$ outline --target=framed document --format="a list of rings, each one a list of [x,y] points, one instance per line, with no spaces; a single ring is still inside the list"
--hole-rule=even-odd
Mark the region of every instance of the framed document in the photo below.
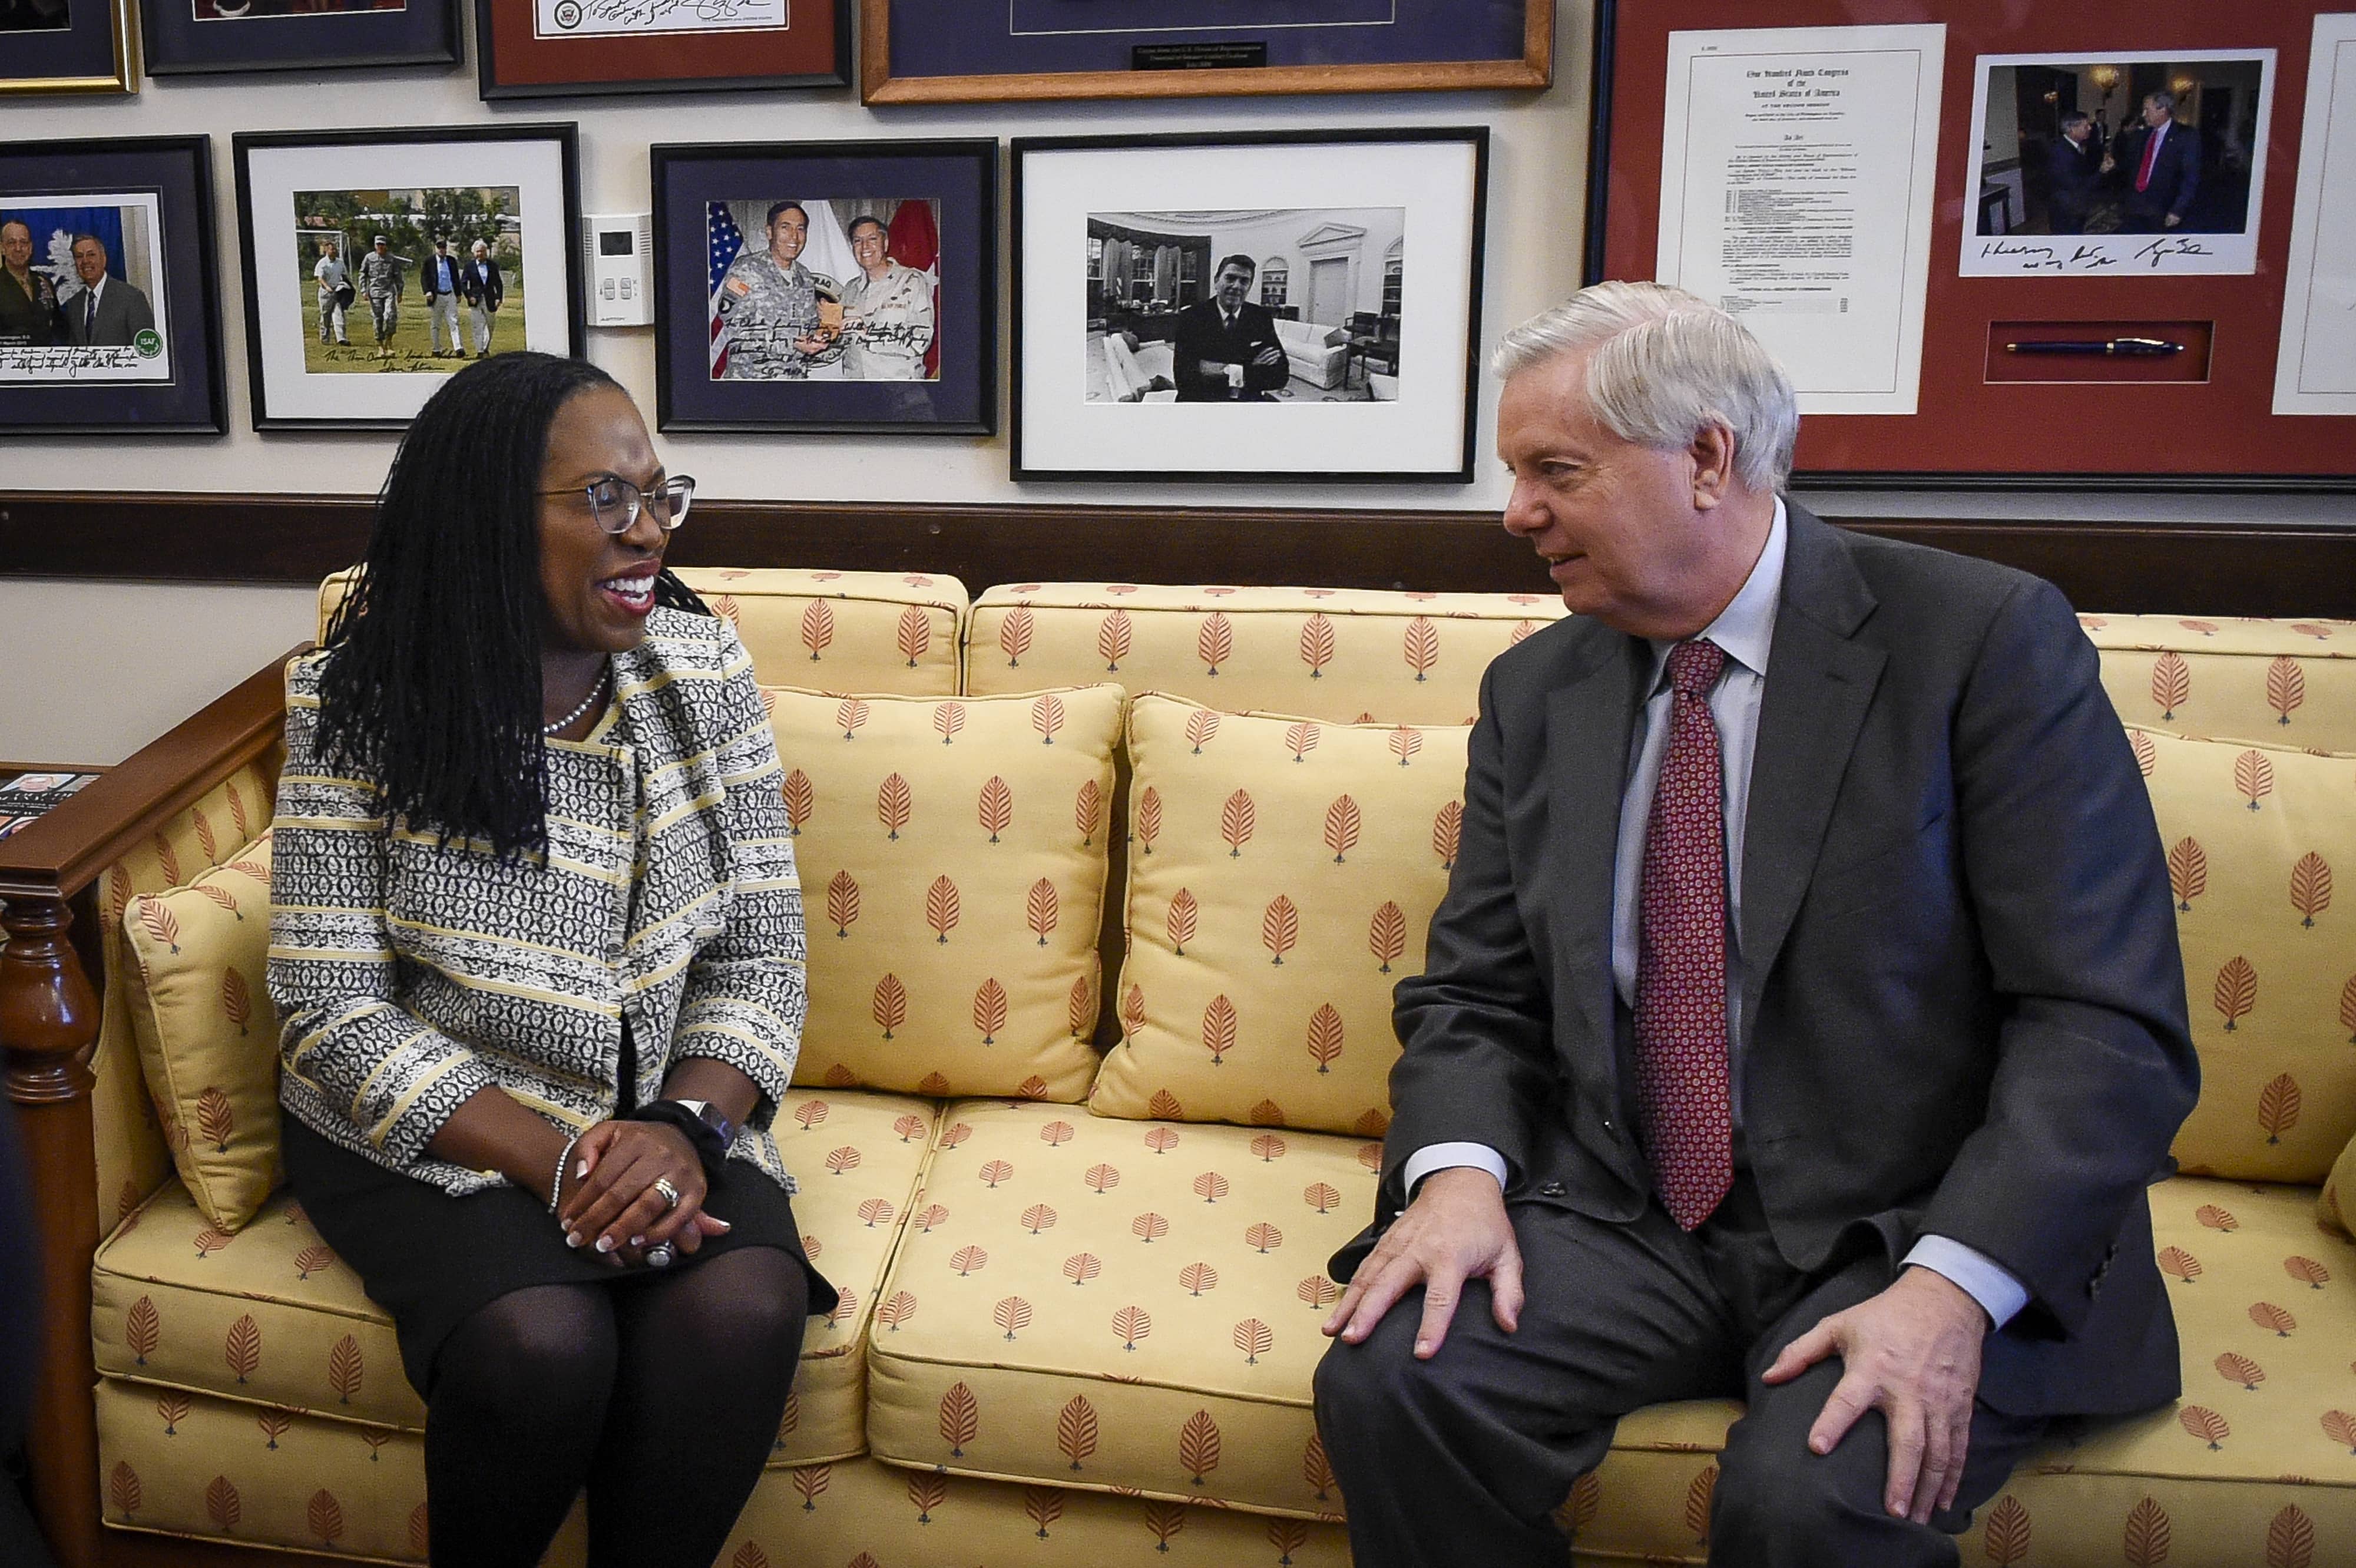
[[[453,63],[459,59],[458,0],[142,0],[146,67],[151,75]]]
[[[987,139],[670,145],[651,148],[655,257],[658,429],[978,435],[996,432],[998,143]]]
[[[807,86],[843,86],[851,81],[849,0],[477,0],[476,8],[479,90],[483,100]]]
[[[256,429],[403,429],[424,401],[469,360],[519,348],[577,357],[583,353],[584,311],[578,233],[578,155],[574,125],[523,124],[330,132],[241,133],[233,136],[252,412]]]
[[[142,139],[25,142],[0,146],[0,436],[123,433],[217,435],[225,429],[222,351],[212,220],[209,137],[193,136]]]
[[[137,70],[132,44],[135,0],[0,0],[0,95],[28,93],[127,93],[136,91]]]
[[[1792,371],[1804,413],[1797,461],[1804,481],[1847,485],[2242,489],[2356,489],[2356,405],[2303,404],[2301,410],[2351,421],[2337,437],[2284,416],[2276,397],[2277,347],[2295,328],[2326,344],[2303,372],[2348,355],[2327,345],[2337,318],[2286,295],[2294,194],[2311,184],[2318,236],[2335,221],[2319,139],[2338,121],[2309,107],[2325,76],[2292,68],[2319,44],[2314,4],[2222,8],[2190,0],[2086,0],[2068,7],[2024,6],[2000,0],[1783,0],[1746,9],[1739,30],[1708,0],[1600,0],[1586,276],[1651,277],[1693,289],[1741,318]],[[2324,268],[2310,297],[2331,299],[2332,240],[2310,248]]]
[[[1471,481],[1488,137],[1480,126],[1255,134],[1018,139],[1013,143],[1014,381],[1012,472],[1014,479]]]
[[[862,0],[862,100],[870,102],[950,102],[1544,88],[1551,81],[1554,0],[1008,0],[994,8],[948,0]]]
[[[2297,193],[2273,409],[2277,415],[2356,415],[2356,13],[2318,16],[2308,70],[2302,161]]]

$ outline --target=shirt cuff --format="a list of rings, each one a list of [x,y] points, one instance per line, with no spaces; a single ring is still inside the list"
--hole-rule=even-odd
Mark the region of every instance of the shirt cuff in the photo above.
[[[1472,1142],[1448,1142],[1425,1146],[1408,1157],[1402,1169],[1402,1180],[1408,1202],[1412,1202],[1417,1186],[1425,1176],[1441,1169],[1468,1167],[1485,1170],[1496,1179],[1502,1190],[1508,1183],[1508,1165],[1500,1153],[1486,1144]]]
[[[1987,1315],[1994,1329],[2000,1329],[2026,1305],[2029,1293],[2008,1271],[1978,1251],[1942,1235],[1927,1234],[1920,1238],[1903,1261],[1905,1266],[1922,1266],[1942,1275],[1974,1298]]]

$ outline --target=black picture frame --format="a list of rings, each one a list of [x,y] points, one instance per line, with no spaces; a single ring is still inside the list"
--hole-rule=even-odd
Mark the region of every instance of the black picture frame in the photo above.
[[[402,431],[445,376],[440,372],[397,378],[416,392],[395,407],[382,406],[385,393],[339,398],[382,376],[319,376],[301,371],[310,395],[338,403],[343,412],[323,414],[296,413],[294,389],[280,385],[294,374],[285,355],[284,279],[267,280],[259,256],[255,222],[258,199],[278,194],[277,183],[263,184],[253,170],[257,154],[322,153],[320,180],[337,174],[337,153],[363,156],[383,150],[434,149],[454,145],[528,148],[542,164],[552,152],[555,167],[541,171],[527,204],[524,263],[510,292],[519,295],[530,278],[536,295],[556,275],[562,300],[560,329],[550,330],[527,311],[520,345],[495,345],[493,352],[516,346],[576,358],[584,356],[586,298],[581,239],[578,127],[570,122],[376,128],[333,131],[236,133],[232,138],[252,419],[255,430]],[[410,186],[356,173],[347,176],[353,189],[440,188],[430,185]],[[308,348],[298,300],[293,319],[298,346]],[[469,166],[462,185],[487,183],[472,177],[503,172]],[[539,228],[553,218],[552,232]],[[309,283],[295,282],[298,295]]]
[[[987,436],[997,432],[999,145],[994,138],[655,145],[649,150],[656,276],[657,428],[668,431]],[[713,375],[714,348],[729,349],[727,326],[714,302],[728,282],[714,283],[713,205],[791,199],[832,210],[831,203],[867,200],[930,201],[937,227],[932,380],[805,379],[737,380]],[[762,232],[739,225],[744,255],[764,243]]]
[[[76,195],[126,195],[150,201],[156,231],[146,251],[163,275],[149,282],[163,306],[155,334],[170,373],[167,381],[92,381],[79,377],[0,381],[0,437],[123,435],[219,435],[225,432],[225,372],[214,238],[210,137],[198,135],[28,142],[0,145],[0,211],[21,210],[24,199],[61,198],[60,209]]]
[[[64,27],[15,30],[0,35],[6,42],[5,64],[0,68],[0,101],[19,94],[124,94],[137,91],[138,70],[134,45],[136,0],[80,0],[69,7]]]
[[[529,38],[516,14],[530,12],[536,0],[475,0],[478,96],[485,102],[554,98],[842,87],[851,83],[851,0],[792,0],[789,14],[815,10],[826,18],[824,35],[813,48],[798,38],[755,32],[672,33],[652,32],[601,38]]]
[[[1205,483],[1469,484],[1473,479],[1480,388],[1479,342],[1484,266],[1489,139],[1487,126],[1458,125],[1015,138],[1012,144],[1012,374],[1010,477],[1016,481]],[[1375,148],[1461,145],[1469,155],[1460,213],[1442,231],[1462,234],[1463,252],[1448,258],[1439,301],[1421,292],[1431,265],[1419,260],[1414,278],[1400,281],[1402,308],[1411,282],[1425,317],[1434,303],[1455,308],[1454,328],[1443,312],[1436,343],[1418,321],[1393,311],[1387,295],[1373,342],[1355,335],[1365,291],[1353,293],[1349,355],[1359,360],[1368,398],[1357,401],[1398,403],[1403,358],[1418,353],[1440,356],[1442,394],[1416,405],[1418,428],[1452,433],[1453,451],[1424,466],[1389,467],[1343,461],[1319,467],[1303,444],[1288,444],[1304,457],[1292,466],[1166,467],[1121,458],[1116,447],[1103,447],[1102,466],[1074,464],[1066,455],[1090,443],[1060,436],[1043,440],[1034,426],[1046,403],[1031,390],[1039,380],[1041,351],[1067,356],[1075,345],[1063,339],[1040,349],[1033,264],[1025,257],[1039,208],[1027,193],[1033,160],[1066,153],[1149,152],[1177,154],[1251,150],[1256,163],[1299,182],[1300,201],[1280,206],[1265,199],[1242,205],[1323,214],[1336,212],[1344,204],[1316,199],[1337,188],[1305,162],[1310,148],[1331,147],[1352,168],[1365,168]],[[1428,231],[1436,211],[1415,222],[1413,202],[1437,202],[1429,183],[1397,189],[1409,229]],[[1387,401],[1376,392],[1371,359],[1387,355],[1392,394]],[[1220,437],[1208,427],[1199,433],[1172,432],[1164,446]],[[1382,445],[1382,435],[1371,429],[1360,437],[1362,453]],[[1270,161],[1258,150],[1290,147],[1293,156]],[[1344,358],[1340,385],[1348,391],[1350,358]],[[1050,372],[1067,392],[1068,368]],[[1183,203],[1176,219],[1202,216]],[[1149,195],[1121,207],[1153,206]],[[1073,258],[1059,254],[1053,265],[1066,265]],[[1449,389],[1448,377],[1458,373],[1462,381]],[[1151,395],[1115,402],[1157,401]]]
[[[402,9],[314,11],[279,15],[199,17],[197,7],[206,0],[140,0],[146,70],[151,76],[454,64],[459,60],[459,0],[402,0]],[[241,0],[248,6],[269,4],[272,0]]]

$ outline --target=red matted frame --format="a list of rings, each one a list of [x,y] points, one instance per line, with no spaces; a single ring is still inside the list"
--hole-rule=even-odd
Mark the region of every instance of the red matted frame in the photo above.
[[[646,33],[602,38],[549,38],[534,36],[535,0],[477,0],[478,83],[482,100],[791,87],[848,86],[851,79],[850,0],[787,0],[787,27],[780,32]]]
[[[2314,16],[2346,5],[2271,0],[2265,5],[2216,5],[2212,0],[2084,0],[2031,6],[2003,0],[1787,0],[1730,8],[1722,0],[1597,0],[1593,130],[1589,175],[1585,279],[1652,277],[1655,272],[1668,37],[1678,30],[1944,22],[1947,33],[1919,411],[1914,416],[1811,414],[1803,420],[1796,463],[1805,480],[1849,486],[2147,488],[2356,490],[2356,417],[2271,413]],[[2266,49],[2276,52],[2254,274],[2156,277],[1966,277],[1959,275],[1977,57],[1995,54]],[[2028,383],[1990,374],[1989,331],[1998,322],[2115,323],[2120,320],[2210,324],[2206,379]]]

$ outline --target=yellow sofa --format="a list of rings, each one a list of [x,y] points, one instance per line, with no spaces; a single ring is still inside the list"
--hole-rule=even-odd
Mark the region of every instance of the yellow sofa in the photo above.
[[[1342,1501],[1315,1436],[1308,1397],[1333,1250],[1366,1219],[1384,1127],[1387,987],[1415,964],[1454,848],[1450,817],[1482,668],[1562,612],[1548,597],[1057,583],[995,586],[974,600],[945,576],[699,570],[682,574],[739,628],[775,703],[811,933],[812,1026],[776,1133],[802,1181],[797,1209],[843,1305],[810,1326],[795,1401],[723,1562],[879,1568],[988,1563],[1343,1563]],[[2183,1332],[2185,1397],[2177,1408],[2056,1438],[1983,1510],[1964,1549],[1967,1563],[2239,1564],[2356,1562],[2356,1245],[2318,1225],[2319,1187],[2356,1128],[2356,908],[2331,901],[2329,866],[2356,858],[2356,624],[2085,617],[2115,703],[2135,732],[2172,857],[2205,1093],[2177,1150],[2186,1172],[2153,1189],[2155,1229]],[[154,912],[220,865],[211,915],[173,928],[228,975],[253,951],[252,890],[274,760],[262,749],[123,856],[104,876],[104,1015],[92,1066],[95,1186],[107,1235],[90,1274],[103,1561],[150,1562],[153,1534],[391,1563],[423,1559],[422,1409],[400,1373],[389,1325],[281,1189],[233,1230],[214,1193],[235,1132],[201,1125],[203,1083],[156,1081],[175,1031],[267,1058],[275,1033],[252,992],[209,1020],[168,1016]],[[1727,1403],[1641,1411],[1562,1508],[1578,1562],[1700,1562]],[[551,1561],[578,1560],[577,1527]]]

